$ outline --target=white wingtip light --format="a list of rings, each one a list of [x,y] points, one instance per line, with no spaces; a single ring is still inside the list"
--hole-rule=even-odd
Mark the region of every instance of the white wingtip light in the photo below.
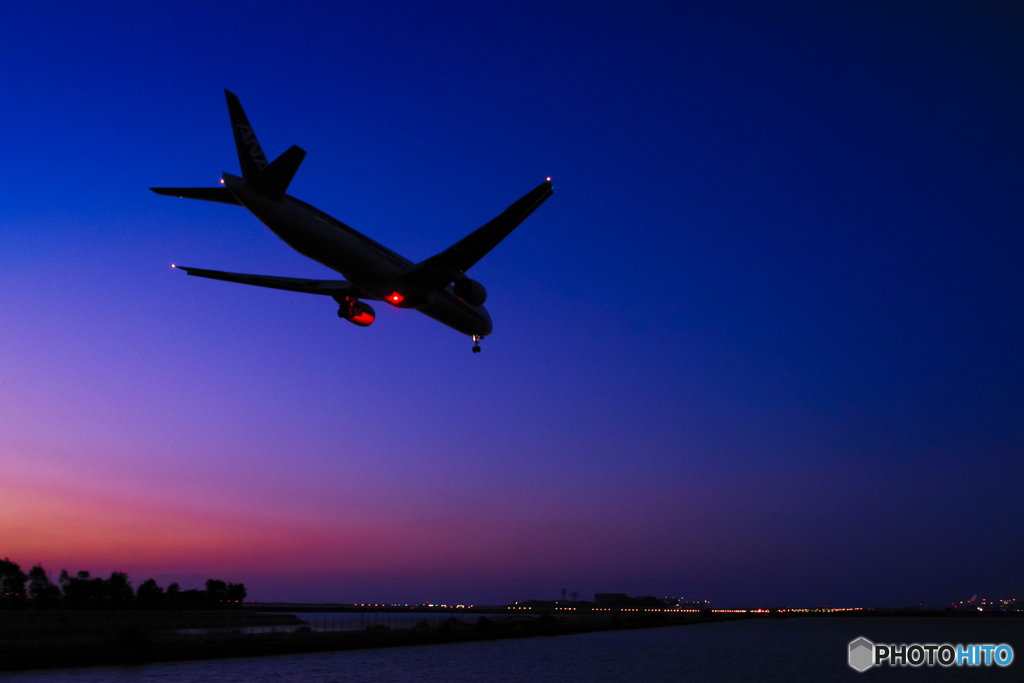
[[[172,263],[172,267],[171,265],[172,268],[176,268],[176,265]]]
[[[549,183],[551,181],[551,177],[547,177],[546,179]]]

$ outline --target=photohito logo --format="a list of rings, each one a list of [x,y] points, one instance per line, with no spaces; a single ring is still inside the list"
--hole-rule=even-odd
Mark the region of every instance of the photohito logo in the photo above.
[[[1014,655],[1012,647],[1006,644],[971,644],[967,645],[935,644],[875,644],[861,636],[848,644],[848,664],[860,673],[874,666],[881,666],[884,661],[890,666],[933,666],[937,664],[944,667],[954,666],[996,666],[1005,667],[1012,663]]]
[[[862,637],[861,637],[849,643],[849,658],[848,662],[850,666],[858,671],[862,672],[869,668],[873,665],[874,651],[874,644]]]

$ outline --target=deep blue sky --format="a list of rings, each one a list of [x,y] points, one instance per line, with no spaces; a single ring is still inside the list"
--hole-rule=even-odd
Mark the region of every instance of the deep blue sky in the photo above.
[[[499,602],[576,591],[700,595],[720,604],[916,604],[1021,593],[1024,448],[1023,268],[1024,14],[1016,3],[751,2],[635,4],[362,4],[290,3],[142,3],[115,9],[57,2],[7,8],[0,50],[0,321],[0,456],[0,556],[53,569],[129,570],[134,580],[244,579],[255,599]],[[169,264],[303,277],[331,277],[325,268],[296,254],[241,208],[157,197],[148,186],[211,185],[237,166],[222,90],[238,93],[269,158],[296,143],[309,152],[289,191],[415,261],[445,249],[550,175],[555,195],[470,273],[486,285],[495,330],[475,355],[468,339],[412,311],[381,310],[368,330],[338,320],[331,300],[187,278]]]

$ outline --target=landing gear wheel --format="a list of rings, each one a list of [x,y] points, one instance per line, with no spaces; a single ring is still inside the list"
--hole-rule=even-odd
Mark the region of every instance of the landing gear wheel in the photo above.
[[[473,335],[472,337],[474,344],[472,351],[473,353],[477,353],[481,352],[481,348],[479,342],[483,338],[477,335]]]
[[[475,346],[471,349],[473,353],[477,353],[481,352],[481,348],[479,346]]]

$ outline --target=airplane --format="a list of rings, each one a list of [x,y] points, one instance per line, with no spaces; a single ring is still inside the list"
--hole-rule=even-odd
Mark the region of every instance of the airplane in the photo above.
[[[381,301],[398,308],[414,309],[472,338],[474,354],[480,352],[480,341],[493,331],[491,317],[483,305],[488,295],[482,284],[468,277],[465,273],[507,236],[553,193],[550,177],[507,208],[504,212],[444,251],[415,264],[314,207],[285,193],[307,152],[294,145],[269,164],[236,94],[224,89],[242,175],[223,174],[220,187],[205,188],[150,187],[157,194],[244,206],[291,248],[341,274],[343,280],[321,280],[236,273],[173,265],[189,275],[283,290],[331,296],[339,305],[338,316],[362,328],[375,322],[375,310],[363,300]]]

